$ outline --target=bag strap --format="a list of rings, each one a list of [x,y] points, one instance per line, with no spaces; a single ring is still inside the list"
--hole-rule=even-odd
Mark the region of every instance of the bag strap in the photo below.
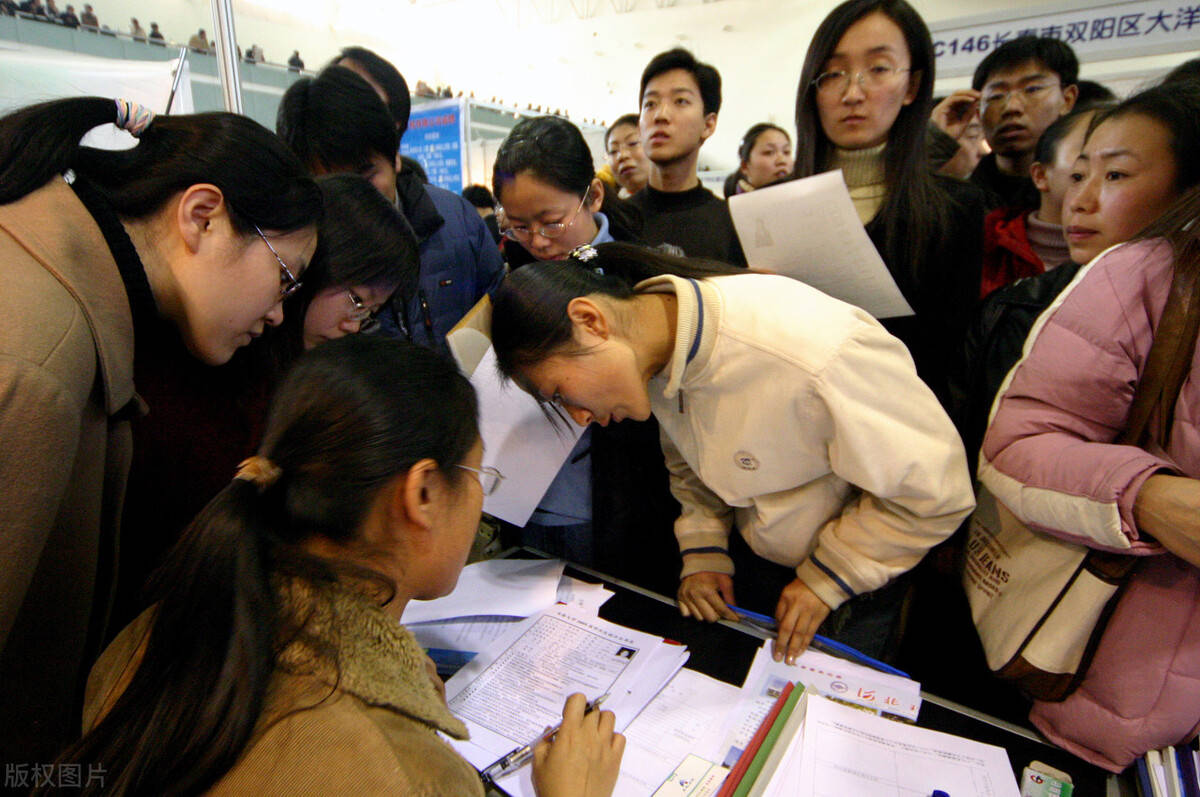
[[[1176,262],[1169,294],[1131,406],[1126,427],[1116,442],[1145,448],[1154,447],[1166,448],[1169,441],[1175,406],[1184,381],[1189,373],[1200,328],[1200,259],[1193,258],[1186,262]]]

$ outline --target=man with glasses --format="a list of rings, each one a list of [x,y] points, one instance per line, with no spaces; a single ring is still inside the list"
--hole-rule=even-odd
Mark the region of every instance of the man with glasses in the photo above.
[[[641,80],[641,110],[639,122],[642,147],[651,165],[648,185],[628,200],[641,211],[644,221],[641,239],[652,245],[669,244],[682,250],[686,256],[709,258],[736,265],[746,265],[745,255],[735,233],[727,205],[699,182],[697,167],[699,148],[715,132],[721,100],[721,78],[715,67],[697,61],[689,51],[677,48],[655,56],[644,70]]]
[[[985,191],[989,208],[1006,207],[1033,209],[1040,204],[1040,195],[1029,176],[1038,139],[1055,120],[1072,110],[1077,98],[1078,61],[1071,47],[1058,39],[1024,36],[1006,43],[989,54],[977,67],[972,84],[979,97],[983,131],[992,152],[981,160],[969,179]]]

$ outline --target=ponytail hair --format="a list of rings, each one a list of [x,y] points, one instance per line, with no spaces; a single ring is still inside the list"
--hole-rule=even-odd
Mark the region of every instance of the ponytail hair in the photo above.
[[[562,117],[547,115],[522,120],[515,125],[499,148],[493,167],[493,188],[497,201],[503,206],[503,190],[520,174],[527,174],[555,188],[584,199],[597,176],[591,151],[578,127]],[[605,190],[600,210],[609,220],[611,234],[619,240],[636,240],[642,229],[642,219],[637,211],[617,197],[614,191]]]
[[[636,293],[635,286],[644,280],[664,275],[698,279],[725,275],[746,274],[748,270],[713,261],[690,259],[635,245],[613,242],[586,249],[582,255],[574,253],[566,261],[544,261],[525,266],[510,273],[493,295],[491,335],[499,369],[506,378],[515,378],[520,372],[571,346],[574,331],[566,309],[571,299],[597,294],[619,301],[631,299]]]
[[[357,334],[327,343],[302,357],[283,382],[273,400],[258,458],[268,478],[235,478],[195,519],[155,580],[156,609],[143,657],[129,684],[100,723],[61,756],[60,762],[101,765],[109,776],[103,789],[84,787],[84,793],[191,794],[207,791],[232,767],[245,750],[260,719],[277,655],[305,629],[308,617],[295,617],[277,591],[289,582],[318,585],[356,577],[385,586],[383,604],[391,600],[391,583],[380,574],[306,554],[301,543],[315,536],[351,545],[379,489],[421,459],[432,459],[454,484],[464,478],[454,466],[463,461],[478,439],[476,398],[472,387],[449,359],[410,343]],[[324,645],[319,652],[337,672],[336,645]]]
[[[82,146],[80,141],[89,130],[118,120],[119,102],[101,97],[82,97],[50,101],[22,108],[0,119],[0,205],[17,201],[69,169],[88,180],[105,198],[121,218],[144,219],[162,208],[172,197],[194,184],[209,183],[218,187],[224,195],[233,228],[244,235],[253,235],[254,227],[286,233],[314,224],[321,216],[321,200],[317,188],[297,158],[269,131],[247,117],[221,112],[155,117],[139,135],[137,146],[124,150],[108,150]]]

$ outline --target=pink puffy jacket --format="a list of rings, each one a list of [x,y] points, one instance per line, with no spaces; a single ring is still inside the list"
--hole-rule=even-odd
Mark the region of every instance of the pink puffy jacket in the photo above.
[[[1147,750],[1181,742],[1200,731],[1200,571],[1139,536],[1133,515],[1134,501],[1143,482],[1157,471],[1200,478],[1200,346],[1177,402],[1171,439],[1164,458],[1112,442],[1121,432],[1171,285],[1173,257],[1169,246],[1154,240],[1115,247],[1089,264],[1034,327],[1025,354],[1004,385],[982,448],[979,478],[1012,511],[1035,528],[1098,548],[1146,557],[1120,599],[1081,687],[1063,703],[1036,703],[1030,718],[1050,739],[1084,759],[1113,771],[1120,771]]]

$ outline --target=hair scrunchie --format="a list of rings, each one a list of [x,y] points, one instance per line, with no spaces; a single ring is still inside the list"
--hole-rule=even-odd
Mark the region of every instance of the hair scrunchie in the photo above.
[[[146,129],[153,121],[156,115],[153,111],[137,103],[117,98],[115,102],[116,106],[116,116],[115,125],[119,128],[125,130],[135,137],[140,137]]]
[[[234,478],[250,482],[256,485],[261,492],[272,486],[282,474],[282,469],[270,461],[267,457],[255,455],[244,460],[240,463]]]

